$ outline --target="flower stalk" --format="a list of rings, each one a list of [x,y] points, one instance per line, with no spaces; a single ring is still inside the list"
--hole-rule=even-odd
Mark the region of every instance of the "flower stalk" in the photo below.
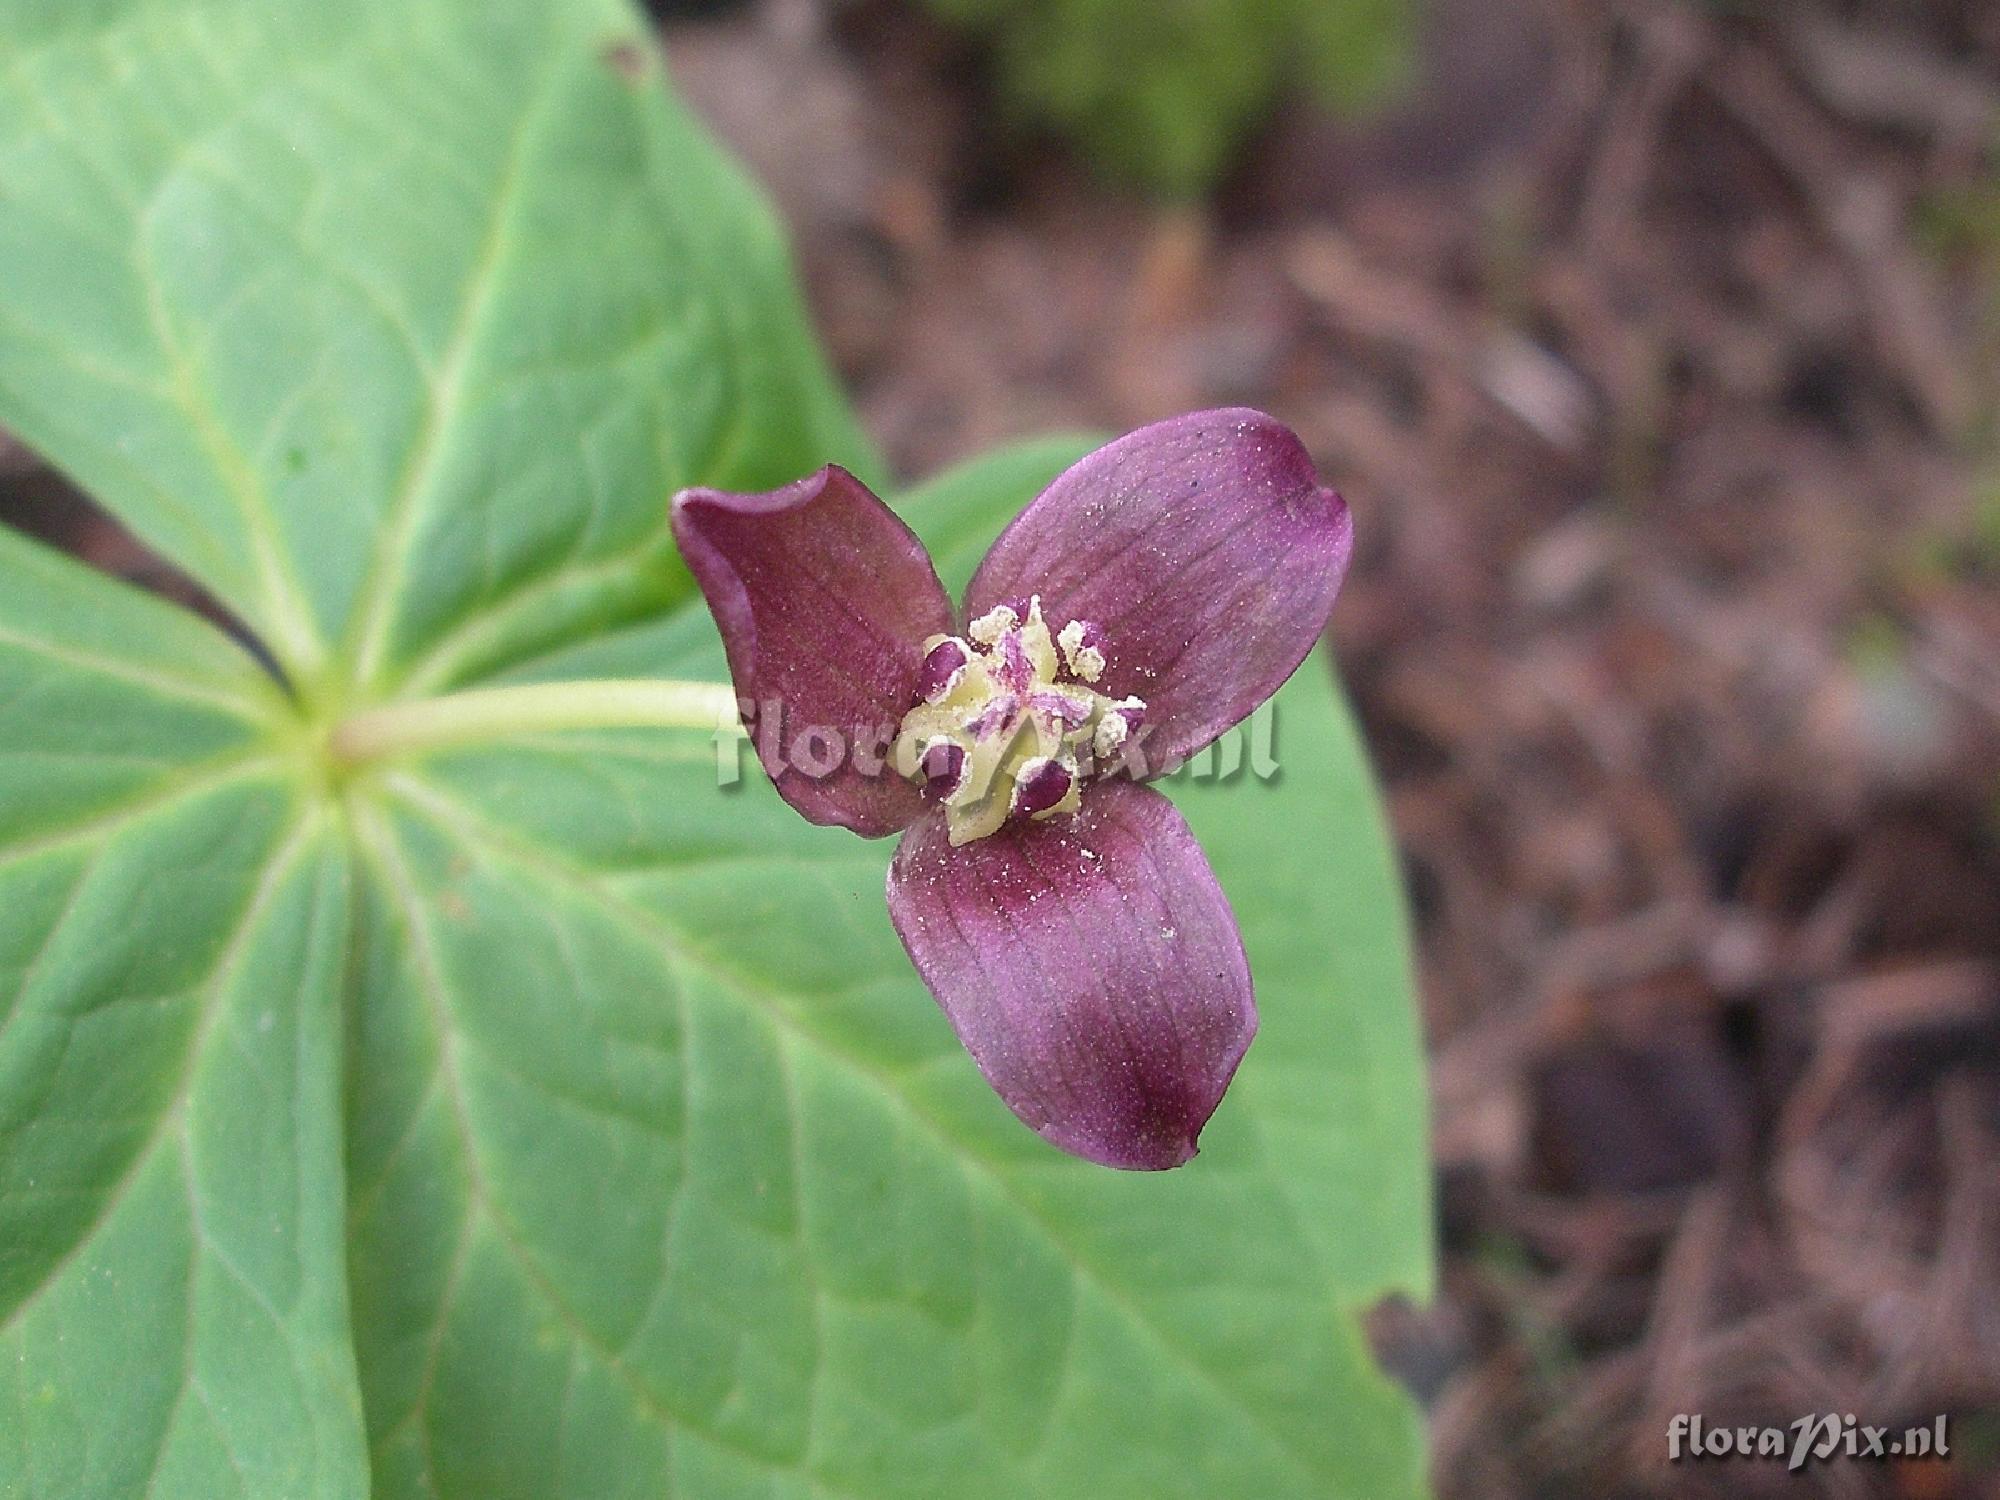
[[[687,728],[713,731],[737,725],[735,692],[727,684],[659,679],[601,679],[525,684],[474,690],[362,710],[337,724],[328,738],[328,754],[336,766],[347,769],[382,760],[466,747],[540,732],[616,728]]]

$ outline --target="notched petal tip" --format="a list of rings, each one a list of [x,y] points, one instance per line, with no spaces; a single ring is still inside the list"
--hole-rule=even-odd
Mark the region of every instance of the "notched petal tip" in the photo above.
[[[909,829],[890,867],[887,892],[892,920],[913,962],[990,1084],[1019,1118],[1056,1147],[1097,1163],[1126,1170],[1162,1170],[1187,1163],[1255,1033],[1257,1018],[1248,968],[1233,913],[1185,822],[1164,796],[1129,782],[1102,782],[1089,787],[1074,817],[1010,825],[993,837],[954,847],[936,813]]]
[[[927,639],[951,628],[951,607],[922,544],[892,511],[847,470],[832,465],[775,491],[747,493],[687,488],[672,498],[670,519],[677,543],[716,620],[760,760],[785,799],[810,820],[880,837],[905,827],[923,808],[916,787],[884,763],[883,751],[915,697]]]

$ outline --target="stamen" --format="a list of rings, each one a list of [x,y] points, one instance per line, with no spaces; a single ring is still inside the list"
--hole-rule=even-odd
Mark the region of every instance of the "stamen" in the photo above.
[[[1038,756],[1023,765],[1014,786],[1012,798],[1012,811],[1018,815],[1045,817],[1057,810],[1075,788],[1076,776],[1060,760]]]
[[[920,765],[924,781],[922,792],[927,800],[946,802],[961,789],[966,779],[967,756],[963,748],[952,740],[941,738],[932,741],[925,749]]]
[[[934,638],[920,669],[918,690],[925,703],[941,703],[962,681],[971,658],[970,648],[962,641],[953,637]]]
[[[974,642],[990,650],[1003,634],[1018,627],[1021,619],[1010,606],[999,605],[972,622],[968,628],[968,634]]]
[[[1070,672],[1086,683],[1094,683],[1100,678],[1105,666],[1105,658],[1096,639],[1097,631],[1085,622],[1073,620],[1064,626],[1056,638]]]
[[[1093,749],[1099,761],[1110,761],[1142,724],[1146,707],[1143,701],[1135,697],[1129,697],[1119,702],[1108,705],[1099,718],[1093,740]]]

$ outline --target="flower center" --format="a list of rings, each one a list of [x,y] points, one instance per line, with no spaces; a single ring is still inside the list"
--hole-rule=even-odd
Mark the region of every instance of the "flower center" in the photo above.
[[[903,718],[894,750],[898,771],[924,783],[925,792],[944,805],[949,841],[956,846],[993,834],[1011,817],[1044,819],[1077,811],[1083,781],[1116,765],[1120,750],[1138,727],[1146,707],[1136,696],[1116,701],[1092,688],[1106,667],[1097,629],[1074,619],[1052,635],[1035,596],[1025,613],[1000,605],[972,622],[964,637],[939,635],[928,639],[919,685],[922,701]]]

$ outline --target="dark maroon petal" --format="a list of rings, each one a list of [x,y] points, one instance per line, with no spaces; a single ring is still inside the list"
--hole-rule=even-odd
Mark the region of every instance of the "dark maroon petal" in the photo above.
[[[734,684],[759,754],[782,796],[809,820],[879,837],[906,826],[923,808],[916,786],[872,758],[846,754],[863,734],[878,744],[916,703],[926,638],[952,629],[950,605],[921,541],[874,495],[845,469],[831,466],[778,491],[748,495],[693,488],[675,496],[671,517],[676,540],[720,627]],[[829,770],[830,744],[844,753]]]
[[[910,957],[989,1082],[1017,1115],[1056,1146],[1104,1165],[1133,1169],[1166,1169],[1186,1162],[1255,1032],[1257,1012],[1236,919],[1179,811],[1158,792],[1125,781],[1104,781],[1086,787],[1080,812],[1042,822],[1012,822],[995,835],[952,848],[941,813],[931,814],[908,830],[890,867],[887,892],[891,917]]]
[[[1096,626],[1107,666],[1095,689],[1114,697],[1143,698],[1150,731],[1143,750],[1150,771],[1169,769],[1254,710],[1297,668],[1325,626],[1351,553],[1352,527],[1345,502],[1320,482],[1297,435],[1268,416],[1245,408],[1195,413],[1143,428],[1090,454],[1057,478],[1001,535],[972,580],[964,606],[971,619],[1003,601],[1038,593],[1052,632],[1074,619]]]

